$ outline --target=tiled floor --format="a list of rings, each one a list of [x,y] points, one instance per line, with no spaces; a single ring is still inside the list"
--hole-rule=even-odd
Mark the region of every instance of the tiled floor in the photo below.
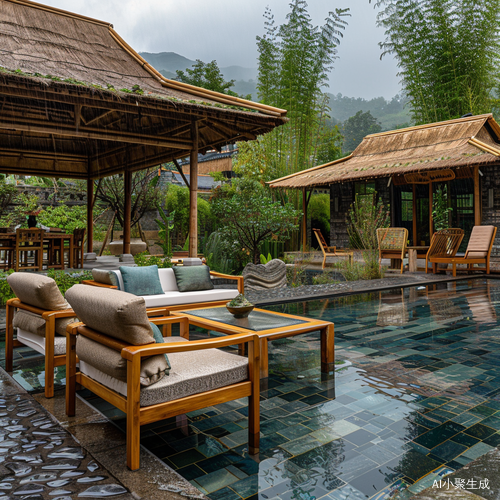
[[[141,443],[213,499],[326,499],[389,498],[390,492],[401,490],[400,498],[406,498],[432,484],[433,480],[461,467],[500,444],[500,329],[496,321],[500,310],[500,281],[475,280],[386,292],[279,306],[272,309],[334,321],[336,336],[336,357],[351,362],[330,378],[322,378],[319,369],[319,335],[314,333],[270,343],[270,378],[262,385],[261,416],[261,452],[259,457],[249,457],[246,451],[246,400],[231,402],[151,425],[143,429]],[[122,427],[125,423],[119,411],[87,392],[90,401]]]

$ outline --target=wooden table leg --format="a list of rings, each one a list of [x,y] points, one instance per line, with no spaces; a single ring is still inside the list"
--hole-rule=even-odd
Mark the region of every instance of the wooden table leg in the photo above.
[[[408,249],[408,259],[409,257],[408,264],[408,269],[410,273],[417,272],[417,250],[415,249]]]
[[[334,342],[334,325],[332,324],[321,330],[321,373],[333,373],[335,369]],[[267,363],[267,350],[266,352],[266,365]]]
[[[260,373],[261,379],[263,378],[267,378],[268,376],[268,340],[265,338],[261,338],[260,341]]]

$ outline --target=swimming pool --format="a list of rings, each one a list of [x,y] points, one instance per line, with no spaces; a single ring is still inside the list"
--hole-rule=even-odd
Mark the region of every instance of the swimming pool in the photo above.
[[[257,460],[247,455],[246,400],[231,402],[190,413],[182,426],[172,418],[143,429],[141,443],[211,498],[223,500],[258,499],[329,499],[388,498],[396,491],[402,491],[400,498],[407,498],[500,444],[500,331],[497,317],[500,313],[500,280],[475,279],[427,286],[274,306],[269,309],[334,321],[336,337],[336,359],[348,361],[332,376],[322,378],[320,371],[319,335],[315,333],[275,341],[269,344],[269,379],[261,385],[261,452]]]

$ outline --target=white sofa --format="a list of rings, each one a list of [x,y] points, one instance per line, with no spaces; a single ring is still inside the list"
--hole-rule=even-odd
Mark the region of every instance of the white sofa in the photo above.
[[[225,275],[211,271],[210,273],[213,278],[222,278],[236,280],[239,288],[216,288],[208,290],[181,292],[178,289],[174,273],[171,268],[160,268],[158,271],[160,281],[164,294],[152,295],[144,295],[147,309],[154,308],[209,302],[224,301],[228,301],[236,297],[239,293],[243,293],[243,278],[238,276]],[[110,287],[110,282],[99,281],[95,272],[94,277],[94,281],[86,281],[83,283],[97,286],[106,286]],[[124,285],[122,276],[119,270],[113,270],[118,280],[118,290],[124,290]]]

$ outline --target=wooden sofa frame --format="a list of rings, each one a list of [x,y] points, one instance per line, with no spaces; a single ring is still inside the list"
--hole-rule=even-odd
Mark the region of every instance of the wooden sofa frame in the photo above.
[[[130,470],[137,470],[140,466],[140,426],[210,406],[245,397],[249,397],[248,433],[250,454],[256,454],[259,450],[260,424],[259,417],[260,382],[260,355],[258,335],[249,333],[220,338],[187,342],[152,344],[137,346],[130,345],[86,327],[83,323],[75,323],[67,326],[66,373],[66,411],[68,416],[75,416],[76,383],[87,388],[122,411],[127,415],[126,439],[127,443],[127,465]],[[248,344],[248,358],[249,376],[248,380],[205,392],[162,403],[144,407],[140,407],[140,382],[141,358],[160,354],[226,347],[235,344]],[[121,395],[76,370],[76,345],[77,335],[82,335],[119,352],[123,358],[127,360],[127,398]],[[182,336],[189,332],[189,322],[186,316],[170,317],[151,319],[157,325],[169,325],[179,322]]]
[[[45,323],[45,398],[51,398],[54,396],[54,368],[66,364],[66,354],[58,355],[54,355],[55,320],[60,318],[75,317],[75,312],[71,309],[65,309],[52,311],[42,309],[23,303],[18,298],[8,299],[6,306],[6,346],[5,344],[6,371],[10,373],[13,369],[13,348],[26,345],[14,337],[13,317],[16,309],[21,309],[41,316]]]

